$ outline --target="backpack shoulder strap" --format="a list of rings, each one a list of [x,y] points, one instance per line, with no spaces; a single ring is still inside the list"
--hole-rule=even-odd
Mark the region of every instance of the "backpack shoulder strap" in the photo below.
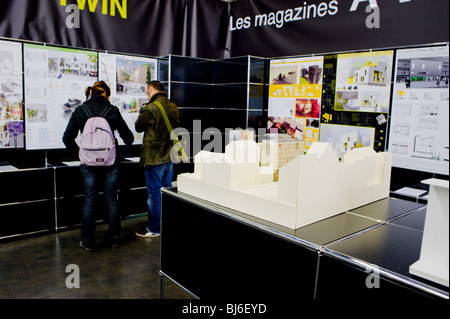
[[[167,115],[165,111],[163,106],[158,101],[154,101],[153,103],[158,106],[159,109],[162,114],[166,125],[170,134],[171,134],[172,130],[173,130]]]
[[[163,116],[164,120],[165,123],[170,135],[171,139],[171,141],[172,139],[174,144],[178,143],[178,139],[173,131],[172,127],[163,106],[158,101],[154,101],[153,103],[158,106],[159,109]]]
[[[106,115],[112,110],[112,106],[110,105],[109,105],[105,107],[104,108],[100,114],[99,116],[105,118],[106,118]]]
[[[84,112],[88,119],[92,117],[93,117],[93,115],[91,111],[89,109],[85,104],[81,104],[83,105],[79,106],[83,112]]]

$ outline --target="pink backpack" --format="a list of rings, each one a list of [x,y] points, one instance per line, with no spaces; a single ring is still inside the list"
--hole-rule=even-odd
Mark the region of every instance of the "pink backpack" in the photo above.
[[[79,157],[82,164],[88,166],[110,166],[114,164],[116,156],[116,148],[114,135],[106,119],[105,118],[107,114],[112,108],[111,106],[106,107],[99,116],[93,116],[90,110],[83,104],[81,108],[85,113],[88,118],[83,129],[80,142]]]

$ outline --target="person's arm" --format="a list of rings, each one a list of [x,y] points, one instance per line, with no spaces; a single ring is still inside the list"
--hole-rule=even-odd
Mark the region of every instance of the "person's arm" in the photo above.
[[[135,123],[135,128],[138,133],[144,132],[146,131],[148,127],[153,125],[154,121],[153,117],[148,107],[150,105],[145,105],[145,106],[141,108],[138,118]]]
[[[78,136],[79,131],[80,129],[78,124],[74,116],[74,112],[71,117],[66,128],[65,132],[64,132],[62,140],[68,151],[74,154],[78,154],[79,150],[79,147],[75,141],[75,140]]]
[[[120,113],[120,112],[116,107],[117,113],[117,130],[120,136],[123,141],[127,146],[131,146],[133,144],[134,140],[134,136],[132,132],[129,128],[125,121]]]

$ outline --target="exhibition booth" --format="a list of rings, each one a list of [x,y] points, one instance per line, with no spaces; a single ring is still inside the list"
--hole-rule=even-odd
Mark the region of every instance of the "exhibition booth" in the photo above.
[[[143,136],[133,128],[141,106],[147,99],[145,91],[148,81],[159,80],[180,111],[180,125],[176,133],[184,143],[189,160],[175,163],[174,186],[162,189],[161,230],[160,296],[164,297],[165,281],[170,280],[196,298],[280,297],[279,291],[295,291],[295,295],[285,297],[326,300],[336,298],[387,298],[399,295],[415,298],[449,299],[448,245],[449,241],[449,57],[448,32],[437,41],[416,40],[396,45],[391,38],[373,48],[358,40],[353,48],[322,46],[317,50],[291,54],[254,55],[260,48],[246,51],[239,32],[251,32],[251,17],[240,2],[219,2],[221,20],[225,14],[226,28],[221,37],[227,45],[234,41],[240,55],[231,55],[228,50],[206,58],[193,48],[186,50],[189,37],[183,32],[183,50],[161,48],[149,55],[133,45],[129,52],[118,47],[79,46],[57,40],[50,44],[39,38],[15,37],[6,32],[0,33],[0,217],[0,243],[62,231],[79,227],[83,195],[78,159],[65,150],[62,137],[72,112],[85,101],[85,88],[101,79],[111,87],[111,103],[117,106],[135,138],[131,148],[119,143],[121,159],[118,197],[121,219],[146,216],[148,210],[144,170],[138,163]],[[339,1],[326,1],[315,10],[305,5],[305,20],[312,24],[338,14]],[[286,20],[291,8],[282,12],[290,29],[295,20]],[[103,223],[102,207],[98,207],[98,222]],[[124,16],[123,6],[117,12]]]

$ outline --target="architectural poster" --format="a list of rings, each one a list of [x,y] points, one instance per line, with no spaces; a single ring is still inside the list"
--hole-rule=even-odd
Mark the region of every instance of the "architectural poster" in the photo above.
[[[23,124],[23,100],[22,77],[22,44],[17,42],[5,41],[0,41],[0,148],[23,148],[24,144],[23,135],[24,131]]]
[[[103,53],[99,53],[99,79],[104,81],[111,87],[111,93],[110,102],[119,108],[123,117],[130,129],[134,133],[135,139],[134,144],[142,144],[143,134],[135,131],[134,125],[139,113],[139,109],[147,100],[146,89],[147,83],[153,80],[157,80],[157,74],[156,69],[157,63],[156,59],[116,54]],[[119,144],[123,144],[122,140],[118,138]]]
[[[43,149],[64,148],[62,137],[70,117],[75,108],[86,100],[85,93],[86,87],[91,86],[96,82],[98,77],[97,62],[97,52],[32,44],[24,44],[24,71],[26,131],[26,149]]]
[[[379,51],[377,52],[369,52],[342,54],[338,55],[337,62],[335,109],[336,110],[366,112],[389,113],[390,92],[393,56],[393,51]]]
[[[324,87],[320,137],[320,141],[332,143],[337,156],[341,156],[354,147],[369,146],[378,152],[386,151],[387,125],[391,91],[393,56],[393,51],[363,52],[325,56]]]
[[[393,166],[416,170],[449,175],[449,46],[432,47],[398,50],[397,52],[393,100],[390,127],[389,150],[393,155]]]
[[[322,91],[323,59],[322,55],[317,57],[313,57],[282,59],[272,60],[270,64],[269,100],[268,115],[268,133],[281,133],[288,134],[295,138],[303,139],[305,144],[305,151],[308,150],[312,143],[319,140],[319,127],[321,104]]]

